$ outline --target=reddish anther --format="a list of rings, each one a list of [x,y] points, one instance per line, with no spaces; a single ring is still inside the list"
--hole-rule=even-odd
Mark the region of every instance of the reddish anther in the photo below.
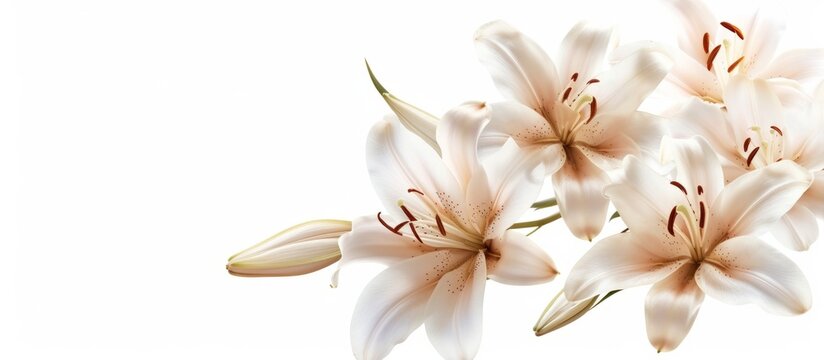
[[[687,195],[687,191],[685,187],[680,183],[676,181],[671,181],[670,184],[678,188],[686,195]]]
[[[704,33],[703,38],[703,49],[705,53],[708,53],[709,49],[710,42],[710,38],[709,33]]]
[[[446,231],[444,226],[440,217],[436,213],[435,219],[440,233],[444,236],[446,235]]]
[[[402,235],[399,231],[391,226],[383,220],[381,216],[381,212],[378,212],[377,214],[377,218],[381,224],[391,232],[392,232],[398,235]]]
[[[781,129],[776,126],[772,125],[774,126],[769,127],[781,136],[783,136],[783,131],[782,133]]]
[[[410,228],[412,233],[417,240],[421,243],[423,243],[422,239],[420,237],[417,232],[414,224],[413,223],[409,223]]]
[[[562,98],[562,102],[567,100],[568,99],[572,89],[571,87],[570,87],[565,90],[565,91]]]
[[[757,147],[753,149],[753,150],[750,154],[747,159],[746,165],[749,167],[754,159],[755,156],[760,148],[761,147]]]
[[[742,56],[739,58],[728,67],[727,72],[730,73],[744,60],[744,56]]]
[[[673,207],[670,214],[668,222],[667,229],[670,234],[674,236],[675,235],[674,228],[675,220],[677,215],[676,208],[677,207]]]
[[[410,221],[417,221],[417,219],[404,205],[400,205],[400,207],[404,213]]]
[[[593,97],[591,102],[590,103],[590,114],[588,119],[586,122],[587,124],[594,118],[597,113],[597,102],[596,98]]]
[[[714,47],[712,51],[710,52],[708,57],[706,67],[707,65],[707,70],[712,70],[713,64],[713,62],[717,55],[720,49],[721,45],[716,45],[718,46]]]
[[[744,35],[742,31],[736,26],[728,22],[725,21],[720,23],[721,26],[734,33],[742,40],[744,40]]]

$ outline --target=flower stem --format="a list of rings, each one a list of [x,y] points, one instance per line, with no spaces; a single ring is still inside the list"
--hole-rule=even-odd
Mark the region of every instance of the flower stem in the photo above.
[[[543,200],[533,203],[531,207],[534,209],[541,209],[550,207],[555,206],[557,205],[557,201],[556,198],[549,198],[544,200]]]
[[[509,229],[515,229],[536,227],[539,228],[561,218],[561,213],[556,213],[547,217],[530,221],[521,222],[513,224]]]

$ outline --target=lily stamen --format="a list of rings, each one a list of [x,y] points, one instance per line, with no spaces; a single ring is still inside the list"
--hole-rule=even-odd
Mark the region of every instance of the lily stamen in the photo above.
[[[441,235],[446,236],[447,234],[445,228],[439,215],[436,214],[435,218],[439,231]]]
[[[774,125],[769,127],[781,136],[783,136],[783,134],[782,130],[778,127]]]
[[[756,154],[757,154],[760,148],[761,147],[757,147],[753,149],[753,150],[749,155],[746,163],[747,167],[751,166]]]
[[[590,114],[588,120],[586,121],[587,125],[595,116],[597,112],[597,101],[595,97],[593,97],[591,102],[590,103]]]
[[[727,72],[730,73],[743,61],[745,57],[743,56],[740,57],[728,67]]]
[[[750,144],[752,140],[752,139],[748,137],[744,142],[743,148],[744,152],[747,152]]]
[[[377,212],[377,218],[380,223],[387,229],[391,232],[396,234],[397,235],[402,236],[402,235],[399,231],[400,227],[407,224],[409,222],[405,222],[396,228],[389,225],[381,216],[381,212]]]
[[[400,205],[400,207],[401,209],[410,221],[417,221],[417,219],[404,205]]]
[[[708,57],[706,67],[707,65],[707,70],[712,70],[713,64],[713,62],[718,54],[719,51],[721,47],[721,45],[717,45],[717,46],[713,48]]]
[[[685,187],[680,183],[676,181],[671,181],[670,184],[678,188],[686,195],[688,194],[688,193]]]
[[[561,102],[565,102],[568,99],[572,89],[573,88],[569,87],[564,91]]]
[[[736,26],[728,22],[724,21],[719,24],[728,30],[734,33],[742,40],[744,40],[744,35],[742,31]]]
[[[709,51],[710,39],[709,33],[707,33],[705,32],[703,36],[703,49],[705,53],[708,53]]]
[[[675,231],[674,227],[675,221],[677,214],[677,206],[674,206],[671,211],[670,215],[669,216],[667,228],[668,232],[673,236],[675,236]]]

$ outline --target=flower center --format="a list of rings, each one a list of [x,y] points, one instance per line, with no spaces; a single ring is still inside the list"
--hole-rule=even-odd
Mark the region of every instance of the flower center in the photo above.
[[[774,125],[769,128],[766,136],[762,127],[756,126],[748,128],[754,135],[745,139],[742,148],[743,152],[742,157],[746,158],[746,168],[753,169],[766,166],[773,163],[783,160],[784,150],[784,142],[783,131],[778,127]]]
[[[456,245],[463,248],[481,249],[483,245],[456,225],[452,224],[449,217],[441,217],[434,202],[421,191],[416,189],[410,188],[407,193],[413,193],[421,197],[427,209],[423,211],[408,207],[402,201],[398,201],[398,206],[407,219],[394,225],[389,224],[381,215],[381,211],[377,213],[377,219],[388,231],[399,236],[405,236],[414,239],[423,244],[436,247],[450,247]]]
[[[682,240],[689,250],[692,258],[696,261],[702,261],[704,257],[704,230],[706,226],[708,208],[707,210],[703,197],[704,191],[702,184],[696,187],[698,205],[691,203],[688,190],[680,183],[676,181],[671,181],[670,184],[674,186],[684,193],[686,204],[680,204],[673,207],[670,213],[667,225],[667,230],[669,234]],[[680,224],[676,221],[680,218],[682,220]]]
[[[706,64],[707,70],[713,73],[719,81],[722,88],[730,77],[737,73],[745,73],[747,65],[743,53],[745,42],[744,32],[738,27],[729,22],[724,21],[719,24],[728,31],[727,36],[723,36],[718,39],[712,39],[710,33],[704,33],[702,39],[703,50],[706,55]],[[722,101],[704,95],[704,99],[713,102],[721,103]],[[718,67],[715,66],[717,62],[720,62]]]
[[[596,77],[586,81],[582,87],[577,83],[580,74],[576,72],[571,77],[563,93],[559,94],[559,102],[568,107],[576,114],[576,118],[572,122],[562,121],[558,121],[559,125],[558,134],[561,141],[566,144],[571,144],[574,140],[574,134],[583,126],[590,123],[597,114],[597,101],[595,97],[584,93],[590,85],[601,82]],[[573,89],[579,86],[581,87],[573,94]]]

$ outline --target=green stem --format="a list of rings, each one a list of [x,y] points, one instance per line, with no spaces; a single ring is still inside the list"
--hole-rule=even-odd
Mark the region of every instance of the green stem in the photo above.
[[[617,211],[613,213],[609,219],[609,221],[610,221],[616,218],[620,217],[620,215],[618,211]]]
[[[596,304],[591,307],[594,308],[601,303],[613,295],[621,291],[623,289],[618,289],[620,290],[614,290],[609,292],[600,299]]]
[[[537,209],[541,209],[550,207],[558,205],[557,204],[557,199],[555,198],[550,198],[536,202],[532,204],[531,208]]]
[[[541,227],[561,218],[561,213],[556,213],[547,217],[535,220],[516,223],[511,226],[510,229],[515,229],[537,227]]]

